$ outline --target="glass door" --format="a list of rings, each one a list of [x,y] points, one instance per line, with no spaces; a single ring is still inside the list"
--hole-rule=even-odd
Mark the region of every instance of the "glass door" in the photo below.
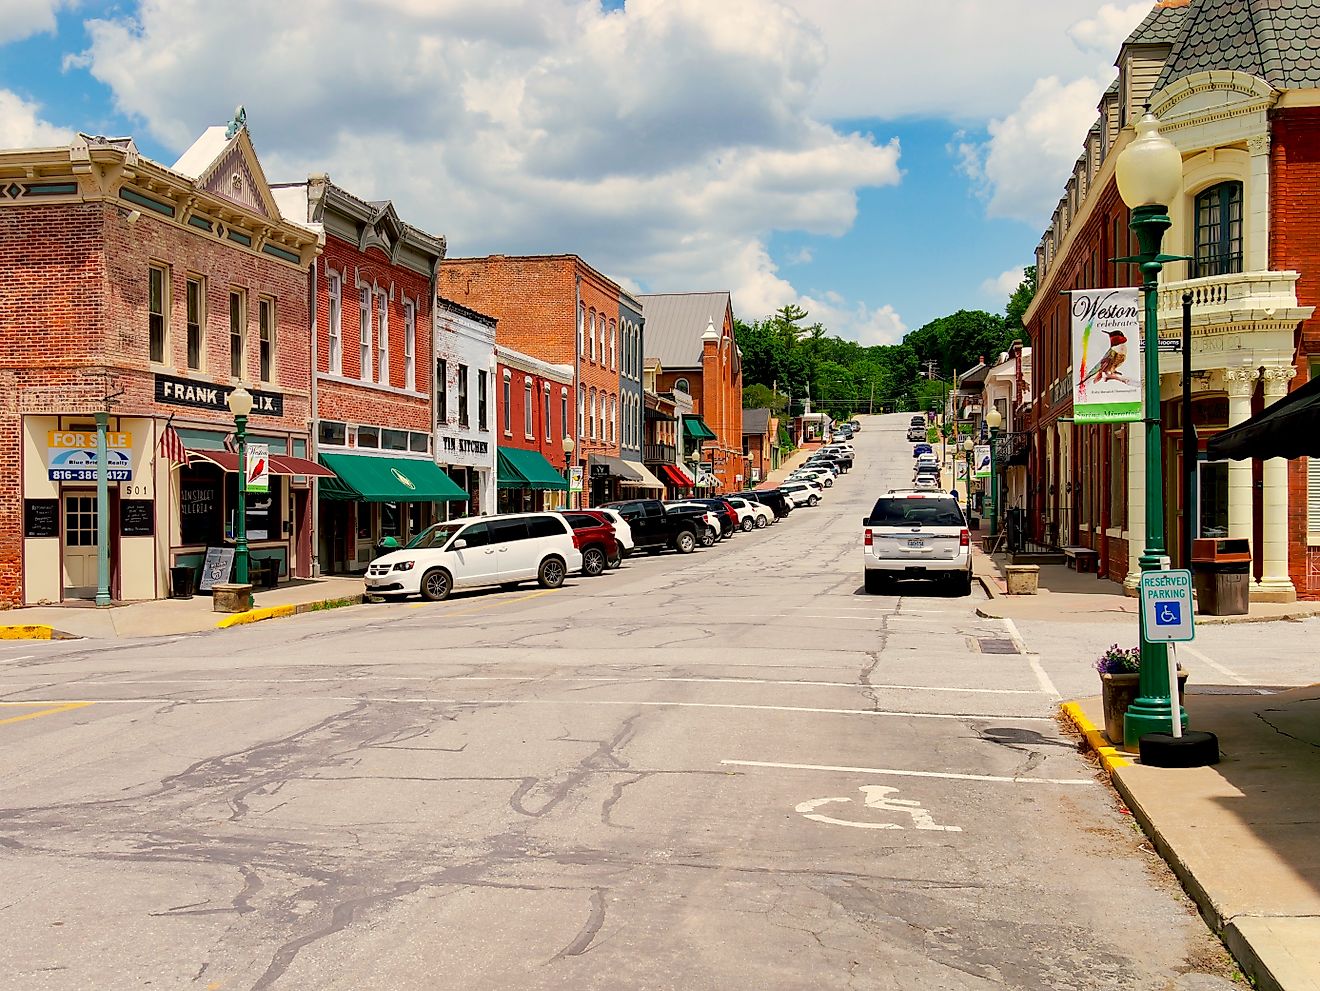
[[[64,536],[63,569],[64,594],[66,598],[95,598],[98,584],[98,518],[96,493],[92,492],[66,492],[63,497]]]
[[[1198,463],[1196,500],[1197,538],[1227,537],[1228,533],[1229,461],[1202,461]]]

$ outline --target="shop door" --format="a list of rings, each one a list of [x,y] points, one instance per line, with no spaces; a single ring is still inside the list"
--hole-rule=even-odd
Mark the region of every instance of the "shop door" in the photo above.
[[[63,564],[64,597],[69,598],[95,598],[98,584],[98,525],[97,500],[95,492],[74,491],[63,494],[64,539]]]

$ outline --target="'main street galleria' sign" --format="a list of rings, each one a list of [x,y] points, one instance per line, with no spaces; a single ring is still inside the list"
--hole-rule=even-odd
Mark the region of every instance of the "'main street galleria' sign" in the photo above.
[[[227,399],[233,388],[158,373],[155,377],[155,401],[164,404],[219,411],[228,412]],[[283,416],[283,394],[252,390],[253,402],[252,415]]]

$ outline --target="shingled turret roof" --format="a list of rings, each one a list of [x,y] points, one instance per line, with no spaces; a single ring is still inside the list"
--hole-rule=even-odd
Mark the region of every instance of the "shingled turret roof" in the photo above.
[[[1182,77],[1208,70],[1235,70],[1257,76],[1280,90],[1320,88],[1320,0],[1193,0],[1186,10],[1185,25],[1154,88],[1157,92]]]

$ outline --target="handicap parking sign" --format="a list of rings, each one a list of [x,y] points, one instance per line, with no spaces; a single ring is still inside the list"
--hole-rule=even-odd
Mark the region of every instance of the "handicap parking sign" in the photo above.
[[[1140,589],[1146,639],[1151,642],[1166,642],[1189,641],[1194,638],[1192,591],[1192,575],[1188,570],[1158,570],[1142,573]]]

